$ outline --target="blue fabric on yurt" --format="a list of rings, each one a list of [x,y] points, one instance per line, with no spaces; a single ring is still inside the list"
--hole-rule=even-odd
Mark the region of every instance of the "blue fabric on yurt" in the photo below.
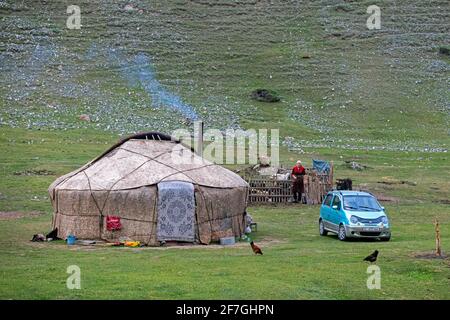
[[[323,173],[324,172],[329,173],[330,171],[330,166],[329,162],[323,160],[313,159],[313,169],[317,170],[319,173]]]
[[[195,207],[194,186],[190,183],[179,181],[158,182],[158,204],[157,211],[158,215],[157,236],[157,241],[178,241],[195,242]]]

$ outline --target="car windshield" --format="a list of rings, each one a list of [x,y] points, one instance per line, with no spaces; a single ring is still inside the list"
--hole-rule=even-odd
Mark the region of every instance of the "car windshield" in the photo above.
[[[352,195],[348,196],[344,196],[344,209],[350,210],[369,211],[379,211],[382,209],[381,208],[377,201],[374,197],[370,196]]]

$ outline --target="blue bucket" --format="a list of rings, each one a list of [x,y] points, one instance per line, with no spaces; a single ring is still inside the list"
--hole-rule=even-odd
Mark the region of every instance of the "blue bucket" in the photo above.
[[[67,244],[70,245],[74,245],[76,240],[76,237],[72,235],[69,235],[67,238]]]

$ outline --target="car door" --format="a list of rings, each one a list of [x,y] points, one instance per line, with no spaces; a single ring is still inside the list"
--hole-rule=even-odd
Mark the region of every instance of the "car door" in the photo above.
[[[331,204],[333,196],[332,194],[328,194],[325,199],[322,205],[321,209],[322,215],[321,215],[325,228],[330,229],[330,225],[329,220],[330,218]]]
[[[330,229],[331,229],[337,232],[339,228],[340,220],[340,211],[342,207],[342,200],[340,196],[341,195],[335,195],[333,198],[331,207],[330,208],[330,218],[329,216]],[[332,208],[337,205],[337,209]]]

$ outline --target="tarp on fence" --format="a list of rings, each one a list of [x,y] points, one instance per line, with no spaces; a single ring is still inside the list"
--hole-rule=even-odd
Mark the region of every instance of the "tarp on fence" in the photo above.
[[[313,159],[313,169],[314,169],[320,173],[330,173],[330,163],[326,161],[317,159]]]

